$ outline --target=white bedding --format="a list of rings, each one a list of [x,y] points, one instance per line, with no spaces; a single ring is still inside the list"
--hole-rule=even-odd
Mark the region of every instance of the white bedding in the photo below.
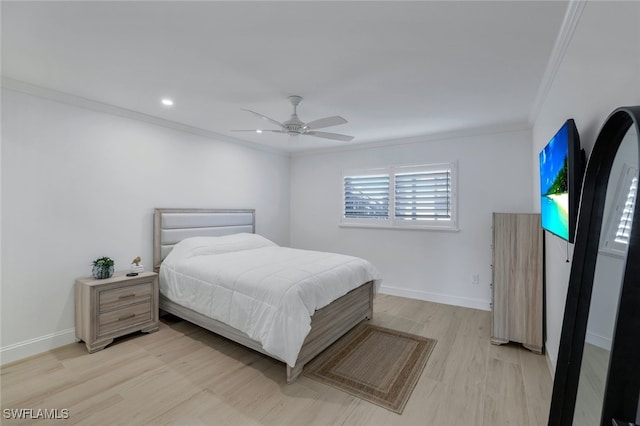
[[[235,234],[222,237],[198,237],[186,239],[177,244],[163,262],[160,269],[160,290],[163,295],[174,302],[240,330],[262,344],[264,350],[293,367],[304,340],[310,330],[311,314],[368,281],[374,281],[374,290],[379,286],[380,276],[373,264],[360,258],[330,253],[284,248],[256,234]]]

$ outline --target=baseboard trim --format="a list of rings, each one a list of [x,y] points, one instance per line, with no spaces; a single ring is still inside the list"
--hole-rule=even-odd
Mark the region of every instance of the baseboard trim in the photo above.
[[[552,380],[555,376],[555,372],[557,360],[557,353],[553,353],[550,349],[549,342],[545,340],[545,356],[548,368],[550,373],[552,377]]]
[[[382,285],[379,290],[380,293],[385,294],[409,298],[450,305],[490,311],[490,301],[478,299],[474,299],[456,296],[447,295],[416,290],[393,287],[393,286]]]
[[[609,351],[611,350],[612,343],[611,339],[592,332],[587,331],[585,339],[585,342],[606,350]]]
[[[76,342],[75,328],[68,329],[20,342],[0,348],[0,365],[2,365],[25,358],[42,353],[55,348]]]
[[[550,357],[549,352],[547,349],[545,352],[545,357],[549,371],[550,374],[552,379],[553,380],[555,376],[555,369]]]

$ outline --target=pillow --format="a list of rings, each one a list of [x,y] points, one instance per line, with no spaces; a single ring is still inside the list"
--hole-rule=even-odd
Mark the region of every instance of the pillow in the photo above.
[[[175,245],[174,250],[181,245],[180,250],[188,257],[217,254],[221,254],[245,250],[250,250],[265,247],[278,246],[275,243],[257,234],[243,233],[229,235],[218,237],[196,237],[188,238]]]

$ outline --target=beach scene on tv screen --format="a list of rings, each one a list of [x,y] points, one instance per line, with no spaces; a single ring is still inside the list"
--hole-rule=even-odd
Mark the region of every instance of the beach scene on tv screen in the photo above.
[[[568,175],[568,129],[566,125],[557,133],[540,154],[541,211],[542,227],[564,239],[568,238],[569,231],[568,218],[569,214]]]

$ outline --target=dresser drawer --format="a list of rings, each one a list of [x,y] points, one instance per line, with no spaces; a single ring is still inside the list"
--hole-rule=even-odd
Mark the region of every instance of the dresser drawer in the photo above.
[[[145,302],[119,309],[106,312],[99,315],[98,324],[98,336],[100,336],[131,327],[142,323],[152,321],[152,314],[151,316],[152,307],[151,300]]]
[[[150,299],[153,289],[152,281],[135,285],[126,286],[108,290],[99,291],[99,312],[101,313],[146,301]]]

